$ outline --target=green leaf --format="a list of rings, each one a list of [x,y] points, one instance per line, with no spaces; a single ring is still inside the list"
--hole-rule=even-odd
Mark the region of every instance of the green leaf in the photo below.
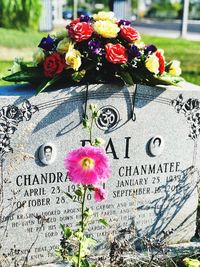
[[[80,82],[85,75],[86,74],[86,70],[82,70],[80,71],[79,71],[72,73],[72,79],[76,82]]]
[[[183,259],[184,266],[189,267],[200,267],[200,261],[198,259],[194,259],[186,257],[186,258]]]
[[[63,233],[64,237],[67,238],[71,237],[73,233],[71,229],[69,227],[65,227],[65,226],[61,224],[61,226]]]
[[[88,208],[86,208],[83,214],[85,218],[91,217],[93,214],[93,213],[92,209]]]
[[[171,85],[178,86],[176,85],[180,82],[185,80],[181,77],[168,75],[164,75],[166,76],[154,77],[156,76],[148,77],[151,83],[151,84],[156,85]]]
[[[105,140],[101,138],[97,137],[96,139],[95,137],[95,143],[94,141],[95,145],[96,146],[100,146],[105,144]]]
[[[98,118],[99,114],[99,112],[98,111],[94,111],[92,114],[92,118],[95,118],[93,119]]]
[[[83,190],[82,192],[81,188],[77,188],[79,189],[75,190],[75,194],[78,196],[82,197],[83,195]]]
[[[55,83],[57,81],[62,78],[62,74],[56,76],[52,79],[51,80],[47,79],[41,84],[40,85],[36,90],[37,94],[41,93],[42,92],[48,87]]]
[[[110,226],[106,219],[102,218],[100,218],[99,220],[99,224],[100,223],[102,224],[106,227]]]
[[[89,120],[87,118],[83,118],[83,123],[82,121],[83,125],[84,128],[89,128],[90,126]]]
[[[78,230],[74,232],[74,235],[79,241],[83,239],[84,236],[81,230],[82,229],[78,229]]]
[[[95,187],[92,185],[88,185],[88,190],[91,191],[95,191]]]
[[[71,261],[76,264],[78,264],[78,256],[75,256],[75,255],[71,257]]]
[[[23,70],[12,74],[2,78],[4,80],[10,82],[31,82],[35,80],[36,79],[43,79],[44,77],[40,70],[33,68],[28,68],[25,70]]]
[[[90,265],[87,259],[82,259],[81,262],[81,267],[90,267]]]
[[[134,83],[132,77],[129,72],[125,71],[119,71],[121,72],[117,72],[116,77],[120,77],[126,85],[133,85]]]

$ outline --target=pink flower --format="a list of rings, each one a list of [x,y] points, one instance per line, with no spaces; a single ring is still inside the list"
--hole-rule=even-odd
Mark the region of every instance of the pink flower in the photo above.
[[[94,197],[96,202],[100,202],[106,199],[107,197],[107,193],[105,189],[98,187],[96,187],[94,193]]]
[[[66,170],[68,171],[68,173],[70,180],[74,183],[82,184],[84,185],[97,184],[100,182],[105,181],[109,178],[111,171],[108,157],[105,153],[105,152],[102,148],[90,146],[86,146],[71,151],[67,156],[64,161]]]

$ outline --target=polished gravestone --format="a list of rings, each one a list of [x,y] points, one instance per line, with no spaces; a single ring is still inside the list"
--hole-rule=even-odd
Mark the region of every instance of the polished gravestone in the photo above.
[[[188,241],[194,236],[196,224],[196,212],[198,199],[197,184],[199,180],[199,167],[200,153],[199,146],[200,124],[200,94],[199,87],[184,82],[183,87],[151,87],[139,85],[127,88],[121,88],[115,85],[97,85],[74,87],[48,92],[35,96],[33,91],[27,86],[3,87],[0,93],[0,154],[1,160],[0,171],[0,262],[3,267],[13,266],[17,263],[21,266],[26,263],[33,265],[51,262],[55,260],[55,249],[59,243],[61,235],[60,224],[74,226],[80,218],[80,207],[65,196],[64,192],[72,193],[76,187],[68,180],[63,162],[65,156],[70,149],[88,144],[88,136],[87,131],[83,129],[81,122],[83,117],[87,115],[89,103],[96,103],[101,114],[96,123],[94,135],[105,139],[105,149],[110,158],[113,174],[105,186],[108,192],[108,200],[98,204],[94,203],[92,194],[87,195],[87,204],[93,207],[94,215],[94,221],[88,230],[101,245],[96,253],[101,253],[109,246],[108,237],[116,237],[122,229],[134,229],[134,234],[139,237],[159,237],[168,232],[172,233],[167,237],[168,244],[178,243]],[[105,228],[97,223],[98,217],[105,217],[110,224],[110,228]]]

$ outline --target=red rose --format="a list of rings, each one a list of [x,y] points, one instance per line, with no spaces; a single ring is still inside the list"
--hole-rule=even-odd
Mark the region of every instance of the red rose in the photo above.
[[[55,52],[53,53],[47,57],[46,58],[43,64],[44,70],[44,75],[47,77],[53,78],[53,77],[62,72],[65,66],[65,61],[58,52]]]
[[[68,29],[72,26],[80,22],[80,18],[78,18],[73,20],[72,20],[69,25],[66,26],[67,30]]]
[[[162,74],[165,70],[165,59],[163,55],[160,51],[156,51],[155,54],[159,60],[159,73]]]
[[[121,26],[120,29],[120,36],[128,42],[133,42],[139,39],[140,39],[140,35],[138,31],[132,27],[130,26]]]
[[[91,37],[91,36],[93,32],[93,28],[86,22],[80,22],[76,23],[71,23],[68,28],[69,32],[69,36],[76,42],[83,42],[81,41],[86,40]]]
[[[127,62],[128,60],[128,55],[126,51],[126,48],[120,44],[115,44],[109,43],[105,45],[106,54],[105,58],[106,56],[107,61],[108,61],[114,64],[123,64]]]

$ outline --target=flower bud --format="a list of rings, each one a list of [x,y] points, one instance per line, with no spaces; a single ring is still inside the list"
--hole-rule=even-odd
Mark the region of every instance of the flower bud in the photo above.
[[[74,235],[76,237],[80,240],[83,239],[83,233],[79,230],[75,232]]]
[[[13,65],[10,70],[11,70],[12,75],[13,74],[17,72],[21,71],[21,65],[16,61],[14,61]]]
[[[100,187],[96,187],[95,189],[94,196],[96,202],[100,202],[106,199],[107,198],[107,194],[106,190]]]
[[[176,60],[173,60],[170,65],[168,70],[169,74],[176,76],[177,76],[181,75],[181,71],[182,73],[180,66],[180,61]]]
[[[95,104],[91,104],[90,103],[89,108],[92,112],[92,113],[96,111],[97,109],[97,105]]]
[[[33,57],[33,61],[35,65],[36,65],[44,61],[45,57],[45,55],[42,48],[39,48],[34,52]]]
[[[56,49],[59,53],[63,54],[68,52],[69,50],[73,49],[73,45],[69,40],[68,38],[65,38],[59,42]]]
[[[95,144],[96,146],[100,146],[105,144],[105,140],[101,138],[99,138],[99,137],[95,139]]]

